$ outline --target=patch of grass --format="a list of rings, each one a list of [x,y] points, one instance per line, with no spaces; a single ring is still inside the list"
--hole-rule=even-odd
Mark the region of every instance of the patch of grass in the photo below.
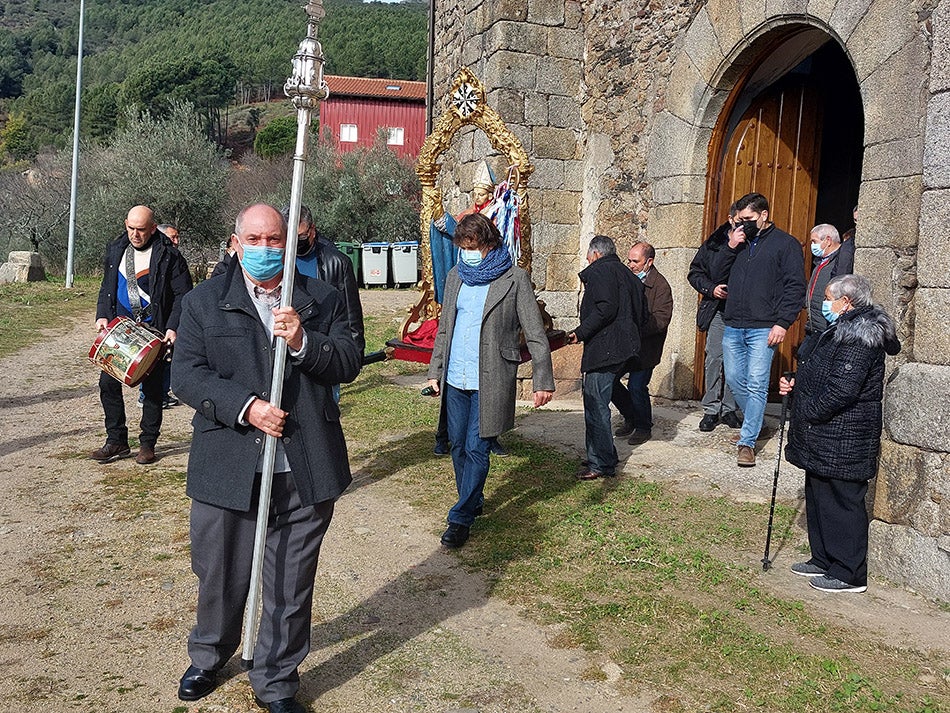
[[[76,315],[94,308],[97,300],[99,281],[93,278],[77,278],[72,289],[66,290],[62,280],[25,283],[15,283],[0,285],[0,359],[43,339],[42,329],[61,329]],[[90,346],[92,343],[93,327],[90,323]]]
[[[115,507],[115,519],[128,521],[133,520],[147,512],[156,510],[166,504],[167,487],[183,493],[187,473],[183,471],[155,468],[143,468],[139,466],[123,467],[114,465],[104,473],[102,480],[111,507]]]
[[[485,516],[476,523],[477,534],[458,555],[467,566],[483,571],[493,584],[493,592],[518,605],[540,622],[561,626],[551,645],[582,648],[615,661],[623,670],[624,686],[660,692],[656,710],[732,711],[752,707],[777,713],[832,711],[946,711],[950,705],[950,686],[937,684],[939,691],[927,689],[907,663],[939,672],[947,665],[931,654],[886,646],[815,617],[799,599],[773,595],[761,589],[759,560],[768,505],[735,502],[725,497],[685,495],[664,484],[628,477],[595,483],[580,483],[573,477],[576,461],[543,445],[506,436],[510,457],[493,461],[486,491]],[[392,479],[413,504],[440,512],[454,501],[450,461],[431,454],[438,404],[393,384],[386,373],[366,371],[343,397],[345,420],[353,461],[366,476]],[[778,505],[773,540],[794,539],[795,508]]]

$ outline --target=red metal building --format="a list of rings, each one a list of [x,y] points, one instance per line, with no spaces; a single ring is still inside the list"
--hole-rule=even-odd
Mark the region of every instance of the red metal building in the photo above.
[[[385,131],[387,143],[400,157],[416,157],[425,139],[426,102],[426,86],[424,82],[350,77],[327,75],[325,79],[330,91],[329,98],[320,104],[320,117],[321,137],[329,127],[339,152],[348,152],[359,146],[372,146],[379,131]]]

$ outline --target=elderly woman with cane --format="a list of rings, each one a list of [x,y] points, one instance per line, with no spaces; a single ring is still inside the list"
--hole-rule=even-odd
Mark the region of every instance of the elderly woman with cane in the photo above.
[[[865,592],[867,585],[868,520],[865,499],[869,481],[876,474],[882,428],[882,405],[885,356],[897,354],[900,349],[893,320],[880,307],[871,303],[871,286],[866,276],[845,275],[834,278],[827,286],[822,311],[830,325],[799,358],[799,369],[796,377],[780,379],[780,394],[792,393],[792,413],[786,457],[789,462],[805,470],[806,517],[811,559],[791,566],[792,573],[810,578],[810,586],[823,592]]]
[[[448,527],[440,539],[443,546],[456,549],[466,543],[474,520],[482,512],[484,485],[488,476],[490,441],[514,425],[516,379],[521,353],[519,328],[533,361],[534,407],[545,405],[553,395],[554,383],[550,349],[528,273],[514,265],[497,228],[487,217],[477,213],[466,216],[458,224],[452,241],[460,250],[459,262],[447,275],[439,325],[429,369],[429,393],[438,394],[444,388],[448,430],[459,501],[448,512]]]

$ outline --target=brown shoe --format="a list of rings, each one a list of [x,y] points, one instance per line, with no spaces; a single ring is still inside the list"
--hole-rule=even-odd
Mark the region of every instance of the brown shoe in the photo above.
[[[128,445],[123,445],[112,443],[106,443],[104,446],[90,453],[90,458],[101,463],[109,463],[122,458],[127,457],[130,453],[130,449]]]
[[[604,477],[604,474],[593,470],[586,469],[586,470],[576,475],[578,480],[595,480]]]
[[[756,459],[754,451],[751,447],[744,445],[738,446],[737,459],[737,465],[741,467],[750,467],[756,465]]]
[[[152,463],[156,461],[156,456],[153,448],[146,445],[141,445],[139,451],[135,458],[135,462],[143,465]]]

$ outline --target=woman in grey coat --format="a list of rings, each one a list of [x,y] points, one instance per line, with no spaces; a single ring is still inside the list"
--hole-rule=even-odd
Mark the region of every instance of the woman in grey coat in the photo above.
[[[794,379],[780,379],[780,394],[793,393],[791,421],[786,456],[789,461],[805,470],[805,504],[811,559],[792,565],[792,573],[810,578],[811,587],[828,592],[865,592],[867,583],[868,520],[865,503],[868,481],[876,475],[882,429],[882,401],[886,354],[895,355],[900,349],[892,319],[879,307],[871,303],[871,285],[865,276],[845,275],[832,279],[826,289],[822,310],[830,326],[799,353],[799,369]]]
[[[513,264],[495,225],[482,214],[470,214],[458,223],[452,242],[460,249],[460,260],[447,276],[440,320],[428,374],[433,392],[438,395],[444,388],[451,451],[459,499],[448,513],[448,527],[440,540],[445,547],[454,548],[464,546],[476,516],[482,514],[483,490],[489,468],[489,451],[492,439],[514,426],[516,378],[521,356],[519,328],[523,332],[525,343],[533,361],[534,406],[539,407],[549,402],[555,390],[550,351],[541,316],[528,275]]]

